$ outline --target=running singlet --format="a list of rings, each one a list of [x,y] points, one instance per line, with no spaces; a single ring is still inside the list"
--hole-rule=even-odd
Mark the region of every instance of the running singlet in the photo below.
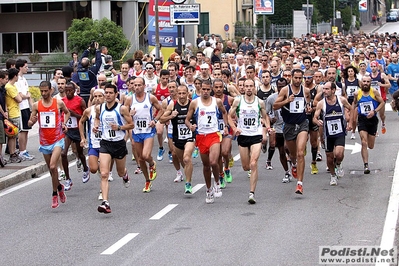
[[[114,124],[116,124],[120,126],[124,125],[126,122],[122,115],[120,113],[121,104],[119,103],[115,103],[113,107],[109,109],[107,109],[106,103],[102,103],[100,109],[100,118],[101,132],[102,132],[101,136],[102,140],[111,141],[119,141],[124,139],[125,135],[125,130],[114,130],[110,127]]]
[[[187,104],[183,106],[179,104],[179,102],[178,101],[174,101],[174,108],[178,113],[178,115],[172,119],[171,120],[171,125],[169,125],[173,130],[173,140],[174,142],[178,141],[182,141],[193,138],[193,132],[186,126],[185,121],[191,101],[190,99]]]
[[[376,109],[377,108],[379,104],[375,97],[375,95],[373,89],[370,88],[369,95],[364,97],[362,89],[358,91],[357,99],[358,101],[358,111],[359,115],[367,116],[369,112]]]
[[[126,94],[128,90],[128,85],[127,87],[126,81],[125,81],[121,79],[121,75],[119,73],[117,76],[117,80],[116,84],[119,94],[120,95],[124,95]]]
[[[293,95],[295,96],[294,101],[288,103],[281,108],[282,112],[281,112],[284,122],[290,124],[301,124],[305,119],[306,121],[307,117],[305,111],[306,101],[304,93],[304,89],[302,85],[300,85],[300,89],[298,93],[299,94]],[[288,85],[288,93],[287,97],[288,97],[292,94],[293,94],[291,85]]]
[[[251,136],[262,135],[262,129],[259,98],[255,97],[254,101],[252,103],[248,103],[245,101],[245,97],[240,97],[240,102],[238,105],[236,112],[238,119],[237,127],[241,129],[241,135],[247,136]]]
[[[324,98],[324,102],[323,111],[325,115],[323,120],[324,128],[325,135],[328,137],[336,137],[345,136],[346,132],[346,130],[345,123],[346,125],[344,110],[343,106],[338,96],[336,96],[336,100],[334,104],[330,106],[327,102],[326,98]]]
[[[270,72],[271,78],[270,84],[275,87],[276,87],[277,81],[277,80],[281,78],[282,76],[283,71],[280,71],[279,74],[278,74],[275,76],[271,73]]]
[[[381,91],[381,87],[377,84],[379,83],[383,83],[383,79],[381,77],[381,73],[377,73],[379,74],[375,77],[374,77],[371,75],[370,74],[371,80],[371,89],[373,88],[377,90],[380,94],[384,101],[386,101],[386,94],[385,89],[384,87]]]
[[[216,98],[212,97],[211,96],[212,103],[208,106],[203,105],[201,98],[198,98],[198,105],[195,114],[197,125],[197,130],[198,134],[207,134],[217,132],[219,131],[218,122],[218,118],[219,112],[216,101]]]
[[[88,131],[89,141],[89,148],[100,148],[101,132],[101,124],[97,133],[92,132],[92,130],[94,126],[94,122],[96,115],[95,106],[91,106],[91,111],[89,119],[89,124],[90,126]]]
[[[78,114],[81,115],[83,114],[83,109],[82,111],[81,104],[82,98],[79,96],[75,96],[71,99],[69,99],[66,97],[62,98],[65,104],[68,109],[73,111]],[[70,116],[70,117],[66,123],[65,123],[68,129],[77,129],[79,126],[79,119],[76,117]]]
[[[40,145],[45,146],[51,145],[55,143],[64,138],[64,134],[62,128],[61,114],[62,112],[58,109],[57,100],[56,98],[53,98],[52,105],[48,107],[44,106],[41,100],[38,103],[38,117],[39,127]]]
[[[137,101],[136,96],[136,94],[133,94],[132,99],[131,110],[135,109],[135,114],[133,118],[133,120],[135,124],[133,131],[134,134],[147,133],[151,133],[152,128],[150,127],[150,123],[152,119],[152,107],[150,99],[150,94],[146,93],[142,102]]]
[[[145,92],[148,93],[152,93],[152,91],[153,87],[157,85],[158,83],[158,77],[154,75],[155,76],[151,79],[148,78],[147,75],[144,75],[145,85]]]
[[[156,89],[155,94],[156,97],[160,103],[166,98],[170,95],[169,92],[168,88],[167,87],[164,89],[161,88],[161,84],[158,84]]]
[[[352,103],[354,98],[354,93],[358,90],[359,86],[359,82],[357,78],[353,81],[350,81],[346,79],[345,80],[346,93],[348,98],[349,103]]]
[[[259,88],[257,91],[256,96],[260,99],[264,101],[266,103],[268,97],[274,93],[275,91],[272,87],[271,85],[270,88],[268,91],[263,91],[263,90]]]

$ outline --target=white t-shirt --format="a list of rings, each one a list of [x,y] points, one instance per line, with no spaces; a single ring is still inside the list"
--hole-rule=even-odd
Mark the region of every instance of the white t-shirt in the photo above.
[[[18,92],[20,92],[24,95],[28,94],[29,88],[26,78],[22,76],[18,76],[18,80],[15,84],[18,90]],[[25,109],[30,108],[29,101],[28,99],[23,99],[21,103],[19,103],[20,110],[21,110]]]

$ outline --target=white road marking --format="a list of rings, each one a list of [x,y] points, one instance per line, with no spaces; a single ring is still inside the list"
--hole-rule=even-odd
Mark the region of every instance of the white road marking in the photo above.
[[[399,198],[399,151],[396,160],[394,173],[391,190],[387,211],[383,232],[380,245],[381,249],[390,249],[394,246],[395,232],[397,222],[398,218]],[[389,266],[389,263],[377,263],[376,265],[380,266],[385,265]],[[378,257],[379,260],[384,257]]]
[[[192,194],[194,194],[195,193],[203,187],[206,185],[204,184],[199,184],[195,185],[192,189]]]
[[[169,212],[177,206],[179,205],[177,204],[170,204],[168,205],[160,211],[150,218],[150,220],[158,220],[160,219]]]
[[[238,161],[240,158],[240,154],[237,154],[237,155],[233,157],[234,161]]]
[[[101,253],[101,255],[111,255],[130,241],[138,235],[140,234],[138,233],[128,233],[128,234],[114,244],[110,247]]]

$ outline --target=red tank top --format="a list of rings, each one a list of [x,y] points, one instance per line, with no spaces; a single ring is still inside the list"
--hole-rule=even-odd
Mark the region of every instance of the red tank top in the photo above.
[[[79,114],[80,115],[82,115],[84,110],[81,109],[81,103],[82,99],[80,96],[76,96],[76,95],[71,99],[67,99],[69,98],[65,97],[62,99],[68,109],[73,111]],[[73,129],[77,129],[79,126],[79,119],[78,119],[75,117],[70,116],[69,120],[65,123],[67,127]]]
[[[52,106],[46,107],[44,106],[41,99],[38,103],[38,118],[39,126],[40,144],[44,146],[52,145],[53,144],[64,138],[64,134],[62,130],[61,112],[58,108],[57,103],[57,99],[53,98]]]
[[[167,88],[163,89],[161,89],[161,84],[158,84],[155,92],[155,95],[158,100],[159,101],[161,102],[170,95],[169,92],[169,90]]]

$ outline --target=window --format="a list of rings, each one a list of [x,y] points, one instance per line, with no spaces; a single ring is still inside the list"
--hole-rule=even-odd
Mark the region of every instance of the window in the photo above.
[[[40,53],[48,53],[48,36],[47,32],[36,32],[32,35],[34,35],[34,52],[38,51]]]
[[[200,24],[198,26],[198,33],[201,33],[203,35],[210,33],[209,30],[209,13],[207,12],[205,12],[200,14]]]
[[[50,32],[50,51],[48,52],[55,52],[55,50],[59,50],[58,51],[64,52],[64,36],[63,32]]]
[[[32,34],[30,33],[18,33],[18,49],[19,47],[18,53],[32,53]]]
[[[52,2],[48,3],[48,11],[63,11],[63,3],[61,2]]]
[[[33,3],[32,6],[33,6],[33,10],[34,12],[47,11],[47,3]]]
[[[14,4],[2,4],[1,7],[1,12],[4,13],[12,13],[16,12],[16,5]]]
[[[7,52],[8,54],[12,49],[15,53],[17,52],[16,39],[16,33],[4,33],[3,35],[2,33],[3,50],[3,54]]]
[[[31,3],[20,3],[22,4],[17,4],[17,12],[29,12],[33,11],[31,9]]]

